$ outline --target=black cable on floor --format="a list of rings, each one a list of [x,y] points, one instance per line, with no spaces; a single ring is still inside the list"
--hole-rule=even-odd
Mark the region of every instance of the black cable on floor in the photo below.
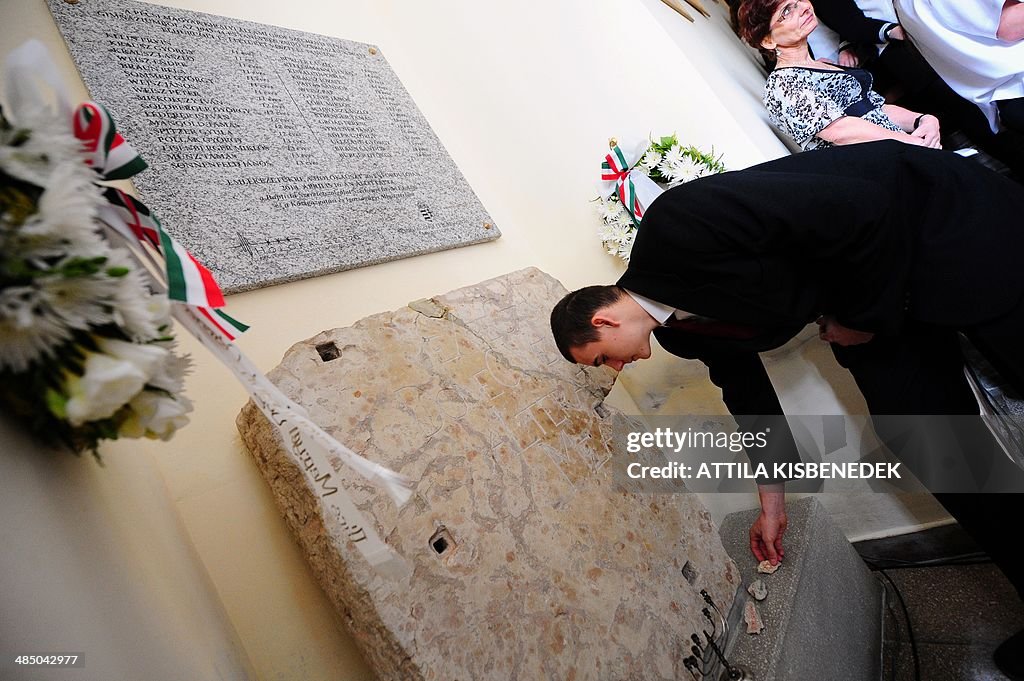
[[[920,670],[920,662],[915,638],[913,632],[909,611],[901,592],[892,579],[883,568],[876,571],[883,576],[891,586],[896,595],[902,609],[907,627],[907,634],[911,649],[914,665],[914,675],[915,681],[921,681]]]
[[[899,678],[898,671],[900,657],[899,654],[899,647],[894,642],[889,655],[891,667],[891,671],[890,678],[895,681]],[[886,585],[882,584],[884,592],[886,595],[885,602],[886,608],[897,630],[899,626],[899,618],[893,606],[892,598],[888,597],[888,589]],[[883,637],[883,651],[885,647],[884,635]]]
[[[896,558],[883,558],[861,554],[862,559],[872,571],[887,569],[895,569],[927,567],[958,566],[991,563],[991,559],[987,553],[979,551],[953,556],[909,561]]]

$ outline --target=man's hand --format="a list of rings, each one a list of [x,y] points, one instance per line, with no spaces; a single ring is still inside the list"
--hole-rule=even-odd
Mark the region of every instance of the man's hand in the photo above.
[[[782,541],[788,522],[785,510],[785,498],[784,483],[758,486],[761,508],[761,513],[750,529],[750,546],[753,553],[758,562],[768,560],[772,565],[776,565],[782,560],[784,553]]]
[[[859,64],[859,58],[853,49],[839,51],[838,59],[839,65],[846,67],[857,67]]]
[[[938,118],[930,114],[926,114],[920,120],[918,127],[909,133],[913,137],[923,140],[926,146],[937,149],[941,149],[940,123]]]
[[[860,331],[848,328],[839,323],[832,315],[824,315],[818,318],[817,322],[819,326],[819,338],[828,342],[844,346],[857,345],[869,342],[874,337],[873,333]]]

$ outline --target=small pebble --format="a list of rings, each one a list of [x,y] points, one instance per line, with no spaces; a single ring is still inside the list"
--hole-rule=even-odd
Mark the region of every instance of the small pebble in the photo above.
[[[754,601],[748,599],[745,604],[744,609],[744,621],[746,622],[748,634],[759,634],[765,628],[759,612]]]

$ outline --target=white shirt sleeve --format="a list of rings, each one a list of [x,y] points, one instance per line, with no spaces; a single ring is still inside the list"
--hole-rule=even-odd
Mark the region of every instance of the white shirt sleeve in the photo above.
[[[1004,0],[929,0],[934,15],[945,27],[967,35],[974,35],[990,38],[995,38],[1001,17]]]

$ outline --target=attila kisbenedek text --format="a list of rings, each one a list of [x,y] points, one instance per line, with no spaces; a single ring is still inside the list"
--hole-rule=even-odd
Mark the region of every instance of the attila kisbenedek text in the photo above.
[[[900,463],[834,462],[789,462],[769,464],[761,463],[754,465],[744,462],[705,462],[695,465],[678,462],[668,462],[663,465],[652,466],[633,461],[627,467],[627,475],[631,478],[722,479],[834,479],[901,479]],[[645,448],[657,448],[678,453],[685,448],[714,448],[737,452],[751,448],[766,447],[769,428],[762,432],[718,432],[693,430],[677,431],[667,428],[659,428],[652,432],[630,432],[627,436],[627,452],[636,454]]]

